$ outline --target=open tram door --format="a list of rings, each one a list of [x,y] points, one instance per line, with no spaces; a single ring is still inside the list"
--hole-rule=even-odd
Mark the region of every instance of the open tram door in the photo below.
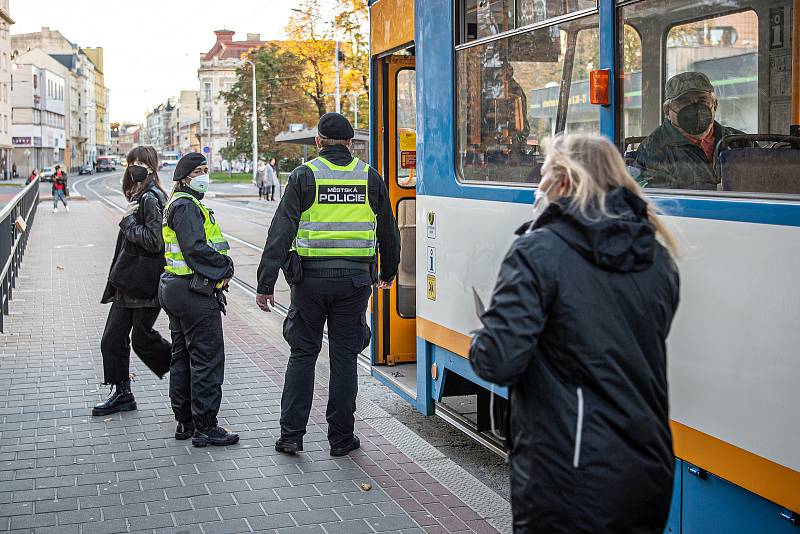
[[[416,78],[413,39],[413,0],[379,0],[371,6],[371,41],[372,63],[371,91],[372,121],[372,162],[385,180],[400,232],[401,254],[399,269],[393,287],[389,290],[375,290],[372,301],[373,348],[372,357],[373,374],[409,400],[416,401],[416,154]]]

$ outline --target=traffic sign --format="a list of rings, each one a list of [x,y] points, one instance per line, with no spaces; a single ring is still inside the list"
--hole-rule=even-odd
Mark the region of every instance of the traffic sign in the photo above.
[[[206,146],[202,148],[203,152],[207,154],[210,153],[210,147]]]

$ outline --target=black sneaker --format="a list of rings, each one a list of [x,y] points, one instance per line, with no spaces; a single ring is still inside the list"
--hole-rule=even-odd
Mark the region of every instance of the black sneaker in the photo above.
[[[175,440],[186,440],[194,436],[195,431],[195,427],[192,423],[188,423],[178,422],[177,427],[175,433]]]
[[[344,445],[336,447],[332,447],[330,451],[330,455],[335,457],[344,456],[350,452],[356,450],[360,448],[360,439],[356,436],[354,436]]]
[[[195,430],[192,440],[192,445],[196,447],[204,447],[208,445],[217,446],[226,446],[236,444],[239,440],[239,435],[231,432],[221,427],[217,426],[203,429],[199,429]]]
[[[287,441],[280,437],[275,444],[275,451],[288,454],[295,454],[299,452],[303,451],[303,442],[295,442]]]

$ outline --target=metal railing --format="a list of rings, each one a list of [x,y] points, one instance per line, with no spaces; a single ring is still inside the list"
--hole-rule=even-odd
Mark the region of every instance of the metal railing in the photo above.
[[[0,304],[2,308],[0,315],[0,333],[4,332],[4,320],[9,311],[9,305],[23,256],[34,219],[39,198],[39,179],[37,178],[16,195],[9,203],[0,210],[0,265],[2,269],[0,273]]]

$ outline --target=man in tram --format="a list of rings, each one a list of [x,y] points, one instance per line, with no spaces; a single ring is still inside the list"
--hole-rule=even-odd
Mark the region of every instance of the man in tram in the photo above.
[[[716,145],[723,136],[743,133],[735,129],[723,126],[714,120],[718,101],[709,78],[702,72],[684,72],[671,77],[666,84],[665,99],[662,109],[666,120],[641,143],[636,154],[635,167],[642,171],[637,179],[648,187],[679,189],[716,190],[718,181],[713,168],[713,156]]]
[[[258,272],[257,304],[264,312],[274,305],[275,282],[282,266],[291,286],[291,303],[283,328],[284,337],[291,348],[281,400],[280,436],[275,445],[276,451],[293,454],[302,450],[314,392],[314,368],[321,347],[325,322],[328,328],[330,368],[330,389],[326,415],[331,456],[342,456],[360,447],[359,438],[354,435],[354,416],[358,386],[357,355],[371,342],[365,314],[374,283],[380,289],[390,289],[397,272],[400,258],[400,236],[385,183],[375,169],[350,154],[354,131],[348,120],[339,113],[327,113],[319,119],[316,145],[320,149],[319,157],[296,168],[292,173],[271,225]],[[376,255],[380,255],[380,273]]]

